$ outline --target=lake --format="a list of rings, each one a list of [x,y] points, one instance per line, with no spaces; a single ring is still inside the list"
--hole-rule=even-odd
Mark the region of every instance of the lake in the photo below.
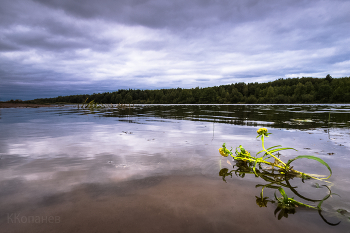
[[[0,109],[0,232],[205,232],[307,232],[350,232],[350,105],[137,105],[118,109],[116,105],[97,109],[83,109],[75,104],[57,107]],[[300,206],[293,211],[282,213],[273,196],[282,197],[277,189],[266,187],[264,191],[265,203],[259,202],[262,186],[270,182],[247,172],[230,158],[221,157],[218,150],[225,141],[228,148],[242,146],[254,155],[261,150],[261,140],[256,138],[259,127],[266,127],[271,134],[265,141],[266,147],[280,145],[297,149],[281,151],[280,157],[284,162],[299,155],[312,155],[320,158],[330,165],[333,173],[328,182],[297,178],[286,180],[289,185],[283,187],[288,196],[308,205],[316,206],[331,190],[332,195],[322,203],[322,211]],[[329,172],[325,166],[313,160],[300,159],[293,162],[294,169],[308,173],[328,176]],[[268,168],[259,168],[270,177],[275,177]],[[276,179],[271,183],[277,186]],[[278,182],[286,183],[282,178]]]

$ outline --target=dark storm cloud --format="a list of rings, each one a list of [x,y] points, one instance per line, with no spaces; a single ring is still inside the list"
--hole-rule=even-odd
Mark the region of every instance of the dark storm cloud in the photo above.
[[[38,2],[49,7],[56,9],[60,9],[67,13],[77,17],[88,19],[95,18],[115,21],[126,24],[139,25],[154,28],[164,27],[168,28],[205,27],[216,25],[220,26],[221,23],[230,23],[235,24],[263,20],[274,15],[281,16],[286,10],[291,11],[307,7],[313,6],[313,3],[299,0],[279,1],[238,0],[234,1],[228,0],[174,0],[170,1],[158,0],[105,0],[101,1],[89,0],[65,1],[57,0],[35,0]]]
[[[322,77],[329,73],[334,77],[348,76],[350,71],[350,24],[350,2],[337,0],[317,0],[313,1],[295,0],[270,0],[266,1],[250,0],[117,0],[32,0],[1,0],[0,8],[0,100],[21,98],[30,99],[39,97],[115,90],[119,88],[156,88],[210,86],[236,82],[257,82],[271,81],[278,78],[305,76]]]
[[[204,26],[204,23],[212,21],[213,23],[221,18],[225,18],[235,12],[228,12],[232,10],[237,10],[237,6],[232,6],[236,9],[229,9],[230,1],[221,1],[222,5],[215,1],[187,1],[179,0],[181,1],[143,0],[130,1],[128,0],[115,1],[111,0],[99,1],[86,0],[74,1],[64,1],[54,0],[50,1],[42,0],[38,0],[38,2],[50,7],[63,10],[68,14],[87,19],[94,18],[102,18],[102,19],[115,21],[126,24],[137,25],[141,25],[152,28],[167,27],[186,27],[198,24]],[[207,22],[200,22],[204,20]]]

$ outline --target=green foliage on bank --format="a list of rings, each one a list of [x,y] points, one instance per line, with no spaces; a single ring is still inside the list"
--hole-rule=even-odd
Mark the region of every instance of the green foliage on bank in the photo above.
[[[60,96],[55,98],[37,99],[25,102],[38,103],[84,103],[88,98],[88,102],[93,101],[100,104],[195,104],[234,104],[238,103],[257,104],[285,104],[308,103],[350,103],[350,77],[337,78],[333,78],[329,75],[325,78],[315,78],[309,77],[281,79],[266,83],[249,83],[247,84],[242,82],[233,84],[202,88],[184,89],[180,88],[153,90],[139,90],[125,89],[112,92],[101,93],[89,95],[82,95]]]

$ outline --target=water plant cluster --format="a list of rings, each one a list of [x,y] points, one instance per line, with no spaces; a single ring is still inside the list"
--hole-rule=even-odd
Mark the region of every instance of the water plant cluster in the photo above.
[[[91,110],[103,108],[114,108],[123,109],[133,107],[133,105],[119,104],[115,105],[111,104],[101,104],[95,103],[94,99],[87,103],[88,97],[86,100],[81,106],[78,103],[78,110],[79,108],[84,109],[89,109]]]
[[[226,147],[225,142],[219,150],[220,154],[226,158],[229,154],[236,160],[241,160],[246,162],[251,163],[253,171],[257,176],[256,170],[256,166],[263,163],[275,167],[279,168],[282,174],[287,173],[293,173],[297,175],[300,175],[303,179],[308,178],[312,178],[322,180],[327,179],[331,176],[332,172],[331,168],[329,166],[326,162],[319,158],[315,156],[307,155],[298,156],[292,159],[285,163],[280,159],[278,153],[277,155],[274,153],[284,150],[292,149],[297,150],[293,148],[281,148],[281,145],[274,146],[267,149],[266,150],[264,145],[265,139],[270,134],[266,128],[261,128],[257,131],[258,135],[257,138],[261,138],[263,150],[259,151],[255,157],[251,155],[251,154],[240,145],[237,149],[236,147],[235,155],[233,155],[232,148],[229,151]],[[323,178],[318,178],[296,170],[291,166],[292,162],[298,159],[302,159],[303,158],[315,160],[326,166],[330,173],[329,177]],[[274,162],[266,161],[270,158],[274,158]],[[260,157],[256,156],[262,153],[264,154]]]
[[[256,202],[259,207],[267,207],[267,203],[277,203],[277,207],[274,214],[280,219],[283,217],[288,217],[288,214],[294,214],[297,207],[301,206],[318,210],[321,217],[325,222],[331,225],[336,225],[340,223],[329,223],[322,215],[322,203],[330,197],[337,194],[333,193],[327,185],[320,185],[316,183],[319,188],[325,187],[328,192],[323,199],[314,199],[308,198],[298,193],[295,186],[294,188],[289,182],[289,180],[295,178],[300,178],[302,181],[312,179],[331,183],[325,180],[332,176],[332,170],[326,162],[316,156],[304,155],[298,156],[285,162],[280,159],[280,151],[287,150],[297,150],[288,146],[284,148],[279,145],[265,149],[265,138],[270,136],[270,134],[266,128],[261,128],[257,131],[258,135],[257,138],[260,138],[262,142],[262,150],[260,151],[254,156],[241,145],[235,149],[235,151],[227,149],[225,142],[219,150],[220,154],[225,157],[231,156],[236,162],[231,171],[226,168],[222,168],[219,173],[219,174],[226,183],[226,177],[230,176],[231,178],[233,173],[242,178],[247,174],[253,174],[267,182],[266,184],[259,184],[255,187],[261,187],[261,192],[259,196],[256,196]],[[317,161],[326,167],[330,172],[329,176],[324,178],[320,176],[295,170],[291,163],[298,159],[309,159]],[[297,196],[305,201],[312,202],[318,205],[310,205],[296,200],[292,197],[288,197],[284,189],[288,188]],[[264,197],[264,188],[275,189],[274,198]],[[277,191],[280,195],[280,198],[276,193]]]

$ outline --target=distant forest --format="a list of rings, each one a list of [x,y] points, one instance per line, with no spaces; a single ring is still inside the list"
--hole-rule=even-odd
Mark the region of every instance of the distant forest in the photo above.
[[[184,89],[180,88],[153,90],[143,90],[123,89],[113,92],[100,93],[89,95],[81,95],[59,96],[55,98],[48,98],[38,99],[22,102],[39,104],[48,103],[87,103],[93,100],[95,103],[106,104],[203,104],[234,104],[238,103],[257,104],[285,104],[308,103],[350,103],[350,77],[337,78],[333,78],[328,74],[325,79],[308,77],[280,79],[266,83],[249,83],[247,84],[242,82],[233,84],[202,88]]]

